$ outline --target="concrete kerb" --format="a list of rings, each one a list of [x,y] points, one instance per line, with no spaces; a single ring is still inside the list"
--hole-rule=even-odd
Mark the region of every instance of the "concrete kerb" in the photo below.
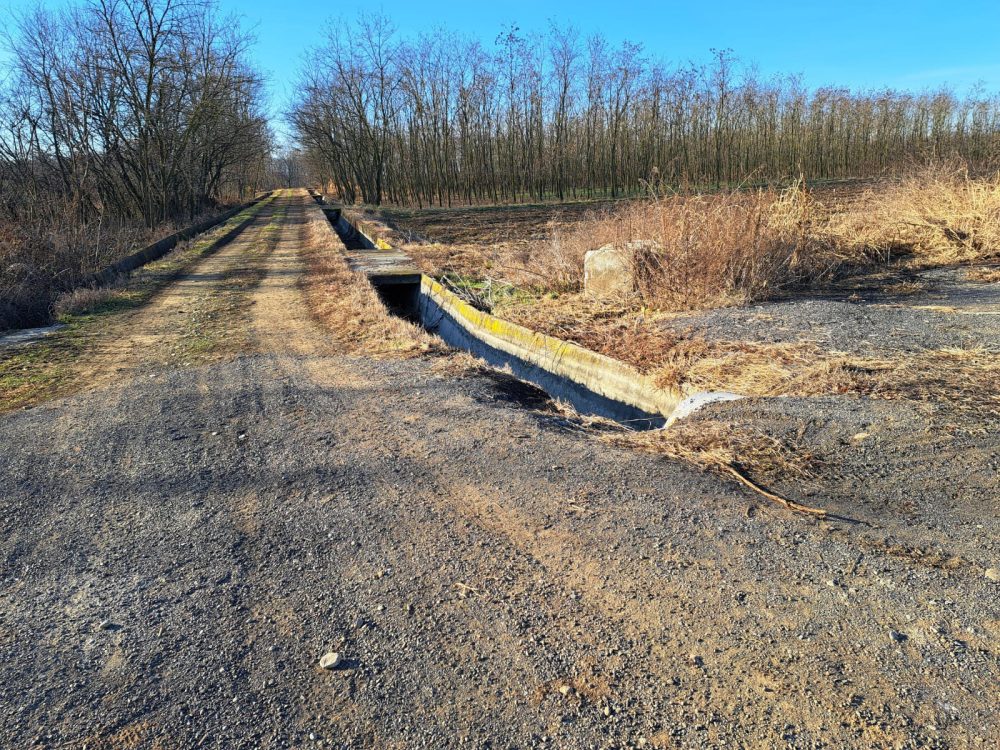
[[[478,310],[430,277],[423,276],[421,280],[421,305],[426,311],[430,299],[438,314],[446,314],[467,332],[487,345],[552,374],[569,380],[606,399],[632,407],[645,415],[669,417],[682,398],[681,392],[658,388],[647,378],[626,364],[569,342],[534,331]],[[440,326],[440,321],[428,320],[426,312],[421,314],[425,324],[432,329]],[[631,419],[642,419],[637,413]]]
[[[98,286],[110,283],[119,276],[127,274],[149,263],[162,257],[172,250],[181,242],[203,233],[227,221],[241,212],[266,200],[271,197],[272,192],[267,192],[246,203],[228,210],[220,214],[167,236],[95,274],[88,280],[91,285]],[[247,222],[243,222],[219,241],[223,244],[235,234],[242,230],[253,217],[249,217]]]

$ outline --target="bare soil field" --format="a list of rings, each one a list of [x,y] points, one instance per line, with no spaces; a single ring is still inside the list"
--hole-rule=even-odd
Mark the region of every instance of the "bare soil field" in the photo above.
[[[418,209],[395,207],[384,207],[373,213],[383,219],[396,233],[394,238],[400,244],[424,239],[434,243],[449,245],[475,244],[486,245],[507,241],[518,243],[549,241],[557,231],[570,228],[593,215],[605,213],[625,203],[629,199],[605,200],[591,200],[503,205],[444,207]],[[847,204],[857,200],[865,191],[877,185],[874,180],[850,180],[828,181],[809,186],[819,199]]]
[[[581,223],[604,219],[618,207],[628,204],[628,199],[590,200],[512,205],[414,209],[395,207],[384,207],[366,214],[383,222],[387,240],[395,246],[403,247],[432,274],[451,273],[469,277],[483,276],[484,263],[510,255],[535,254],[563,234],[574,231]],[[821,183],[810,188],[820,200],[844,205],[852,203],[875,184],[872,180],[843,180]]]
[[[386,208],[377,212],[396,229],[404,240],[409,236],[430,238],[436,242],[452,245],[465,244],[491,244],[504,240],[515,242],[530,242],[550,239],[553,232],[561,227],[570,225],[591,214],[600,212],[622,201],[595,201],[472,207],[414,209]]]
[[[573,419],[531,388],[446,352],[374,306],[375,293],[344,273],[334,234],[318,235],[319,209],[301,192],[276,196],[231,243],[194,258],[138,306],[107,313],[96,327],[80,322],[73,351],[58,350],[59,368],[78,375],[50,383],[19,380],[20,398],[0,419],[0,746],[16,748],[333,747],[654,748],[989,748],[1000,740],[996,709],[1000,680],[1000,548],[997,419],[929,401],[846,396],[763,398],[713,405],[683,427],[702,438],[723,430],[746,438],[725,443],[763,485],[831,510],[825,521],[786,512],[681,450],[665,451],[626,432]],[[44,365],[53,348],[0,350],[5,371]],[[683,323],[744,336],[754,324],[705,318]],[[334,670],[320,667],[320,657],[335,650],[342,658]],[[350,307],[325,301],[355,294]]]

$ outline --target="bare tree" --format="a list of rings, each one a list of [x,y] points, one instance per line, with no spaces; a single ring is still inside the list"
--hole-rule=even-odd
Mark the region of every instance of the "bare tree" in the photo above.
[[[341,24],[313,57],[291,117],[295,133],[309,158],[331,177],[346,200],[450,204],[456,194],[467,203],[635,194],[652,183],[659,189],[672,185],[725,186],[747,181],[782,182],[804,175],[810,179],[866,177],[898,170],[915,159],[959,156],[978,169],[993,163],[1000,145],[1000,100],[979,90],[961,98],[950,92],[851,91],[841,88],[806,89],[795,76],[764,79],[751,67],[742,65],[730,50],[715,50],[709,63],[671,68],[642,54],[641,47],[627,41],[614,48],[599,34],[582,41],[576,30],[552,26],[544,40],[521,32],[515,25],[497,35],[492,51],[444,30],[409,41],[398,39],[385,19],[363,17],[357,24]]]

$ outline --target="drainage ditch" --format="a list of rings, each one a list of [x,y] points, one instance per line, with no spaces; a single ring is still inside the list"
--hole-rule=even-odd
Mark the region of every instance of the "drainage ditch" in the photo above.
[[[390,312],[418,324],[443,339],[448,345],[468,352],[497,368],[510,371],[518,378],[540,388],[552,398],[567,402],[580,413],[608,418],[638,431],[663,427],[681,397],[654,388],[623,364],[571,344],[529,331],[476,310],[416,270],[406,255],[392,248],[380,247],[342,215],[340,208],[325,206],[321,196],[314,196],[344,245],[348,262],[352,269],[364,272]]]
[[[420,298],[421,274],[408,266],[409,259],[401,253],[378,249],[373,242],[344,218],[340,209],[323,206],[323,211],[344,245],[352,266],[362,265],[369,279],[383,303],[392,314],[420,324]],[[397,262],[403,258],[408,264],[402,267]]]

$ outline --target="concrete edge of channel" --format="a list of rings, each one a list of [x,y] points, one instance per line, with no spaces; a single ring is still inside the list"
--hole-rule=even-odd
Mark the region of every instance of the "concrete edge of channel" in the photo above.
[[[664,389],[657,386],[648,378],[627,364],[570,342],[532,330],[477,309],[431,277],[421,274],[420,294],[433,301],[438,314],[443,311],[471,336],[491,347],[554,375],[568,380],[609,400],[624,403],[642,412],[661,416],[669,421],[677,406],[686,398],[679,389]],[[354,220],[353,228],[377,249],[392,250],[391,245],[378,235],[376,223]],[[432,329],[433,321],[420,320]]]

